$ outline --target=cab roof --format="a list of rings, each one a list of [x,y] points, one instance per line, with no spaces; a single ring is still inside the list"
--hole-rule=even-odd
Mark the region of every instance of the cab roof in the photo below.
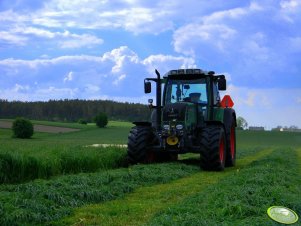
[[[204,71],[201,69],[180,69],[176,70],[171,70],[164,75],[164,78],[167,79],[177,79],[182,80],[180,79],[186,80],[204,78],[210,76],[208,77],[221,77],[225,75],[222,75],[214,76],[216,72],[212,71]]]

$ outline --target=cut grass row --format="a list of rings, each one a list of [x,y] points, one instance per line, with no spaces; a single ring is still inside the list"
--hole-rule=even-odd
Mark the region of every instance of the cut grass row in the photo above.
[[[128,168],[122,168],[94,173],[62,176],[48,180],[38,180],[29,183],[14,185],[0,185],[0,225],[34,225],[41,224],[45,225],[50,224],[52,225],[51,221],[58,220],[69,215],[73,212],[73,208],[93,203],[98,203],[103,202],[121,197],[139,187],[152,185],[159,183],[166,183],[179,178],[195,173],[199,170],[199,166],[188,165],[177,163],[167,163],[165,164],[143,165],[138,165]]]
[[[99,204],[94,204],[77,209],[74,215],[57,223],[59,225],[156,225],[225,225],[278,225],[267,217],[266,211],[270,206],[277,205],[283,205],[293,209],[297,212],[301,214],[301,197],[300,193],[301,185],[301,181],[298,161],[296,151],[291,149],[269,149],[240,160],[237,167],[227,169],[224,173],[208,172],[202,172],[194,174],[188,177],[165,184],[141,188],[130,194],[122,198],[112,201]]]
[[[147,223],[147,225],[213,225],[249,225],[260,226],[264,225],[268,226],[276,225],[280,225],[269,218],[266,213],[268,208],[276,205],[285,206],[294,210],[300,215],[301,213],[301,196],[300,192],[301,188],[300,168],[298,156],[295,150],[289,149],[278,149],[268,156],[260,160],[252,162],[250,166],[226,178],[224,178],[217,184],[209,186],[206,190],[200,191],[163,211],[156,213]]]
[[[49,179],[50,177],[65,174],[71,174],[83,172],[94,172],[101,169],[104,170],[125,166],[126,162],[125,161],[126,152],[124,148],[113,147],[103,148],[85,148],[83,147],[75,149],[58,147],[57,151],[51,149],[51,155],[45,156],[42,155],[38,156],[33,156],[17,153],[0,153],[0,183],[18,183],[39,178]],[[54,155],[56,157],[48,157]]]
[[[91,225],[97,225],[101,222],[104,225],[143,225],[156,213],[162,211],[171,205],[179,202],[185,198],[200,191],[205,189],[211,184],[216,184],[222,178],[226,177],[236,172],[237,169],[247,167],[248,164],[255,160],[271,153],[271,150],[264,150],[250,156],[240,161],[239,168],[228,168],[224,173],[216,172],[201,172],[193,174],[188,177],[177,180],[167,184],[161,184],[154,186],[142,188],[129,195],[122,199],[118,199],[113,201],[104,203],[99,205],[93,205],[84,207],[77,210],[74,216],[61,222],[63,224],[76,224],[82,221],[81,223]]]
[[[60,176],[49,180],[37,180],[25,184],[9,185],[0,185],[0,225],[19,225],[54,224],[54,221],[59,221],[56,223],[64,225],[69,222],[60,222],[59,220],[73,213],[73,208],[95,203],[100,203],[124,197],[126,193],[130,193],[138,188],[158,184],[165,184],[180,178],[183,178],[192,175],[204,175],[207,179],[211,175],[219,175],[223,176],[223,173],[209,173],[207,177],[207,172],[200,172],[199,165],[179,161],[175,163],[168,163],[148,165],[138,165],[127,168],[123,168],[92,173],[86,173],[75,175]],[[254,152],[250,150],[249,155],[254,155]],[[116,210],[117,209],[112,209],[113,215]],[[143,203],[143,200],[138,201]]]
[[[123,166],[126,153],[125,148],[106,148],[84,147],[96,143],[125,143],[129,129],[130,128],[125,126],[126,123],[118,122],[110,122],[109,128],[100,129],[95,126],[76,132],[61,134],[35,133],[32,139],[26,140],[12,138],[12,131],[7,129],[0,129],[0,183],[17,183],[38,178],[48,178],[55,175],[85,172],[94,172],[100,169],[109,169]]]

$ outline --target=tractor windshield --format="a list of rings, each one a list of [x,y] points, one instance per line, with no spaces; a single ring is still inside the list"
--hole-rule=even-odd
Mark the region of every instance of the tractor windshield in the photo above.
[[[166,87],[165,104],[167,104],[179,102],[190,102],[202,104],[207,104],[207,90],[206,79],[204,78],[205,79],[189,80],[168,80]]]

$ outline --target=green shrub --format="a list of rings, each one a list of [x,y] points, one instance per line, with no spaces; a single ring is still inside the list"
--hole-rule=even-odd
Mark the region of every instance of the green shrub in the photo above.
[[[87,120],[83,119],[79,119],[78,122],[80,124],[86,125],[88,122]]]
[[[13,136],[17,138],[21,138],[24,139],[29,138],[33,135],[34,131],[33,125],[28,119],[22,118],[17,118],[13,123],[12,128],[14,136],[13,134]]]
[[[95,122],[97,126],[101,128],[105,127],[108,123],[108,118],[106,114],[104,113],[99,113],[94,119]]]

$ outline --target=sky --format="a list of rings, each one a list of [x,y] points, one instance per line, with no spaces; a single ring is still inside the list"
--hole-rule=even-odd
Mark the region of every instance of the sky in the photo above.
[[[147,95],[143,93],[143,81],[145,77],[155,77],[154,69],[158,69],[163,74],[172,69],[185,68],[200,68],[207,71],[212,70],[226,75],[227,83],[227,91],[221,92],[221,96],[228,94],[232,97],[237,115],[245,118],[250,126],[263,126],[269,129],[278,126],[301,126],[301,0],[213,0],[209,1],[201,0],[155,0],[149,1],[133,0],[0,0],[0,99],[28,101],[46,101],[50,99],[106,99],[124,102],[147,103],[147,99],[154,98],[154,93]]]

